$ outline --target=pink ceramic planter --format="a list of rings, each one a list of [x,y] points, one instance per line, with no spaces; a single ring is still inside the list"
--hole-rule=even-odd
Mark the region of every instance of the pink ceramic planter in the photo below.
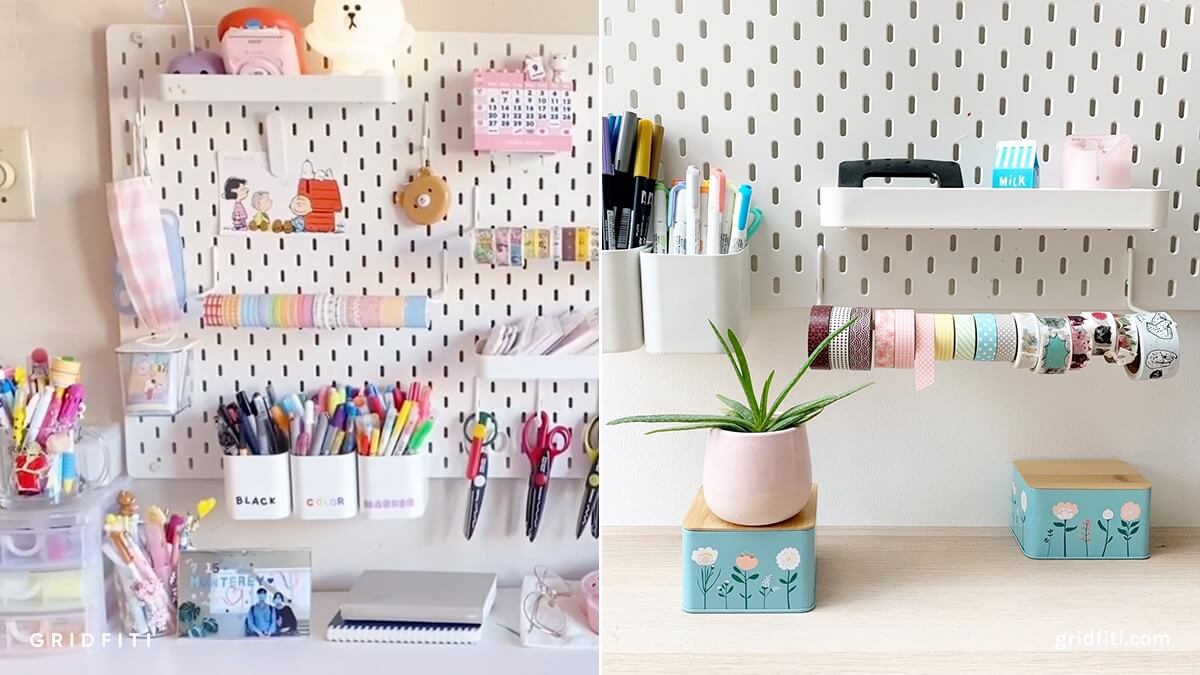
[[[738,433],[721,430],[710,430],[705,453],[703,480],[704,499],[713,513],[724,520],[740,525],[753,526],[769,525],[788,519],[801,511],[809,500],[812,488],[812,474],[810,450],[805,426],[788,430],[758,434]]]

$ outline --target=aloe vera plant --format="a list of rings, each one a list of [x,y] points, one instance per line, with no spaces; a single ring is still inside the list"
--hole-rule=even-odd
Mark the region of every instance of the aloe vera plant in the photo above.
[[[727,330],[725,337],[710,320],[710,325],[732,366],[745,397],[743,403],[721,395],[716,396],[725,407],[724,413],[716,415],[675,414],[637,415],[612,420],[610,424],[641,423],[678,425],[652,430],[648,434],[705,429],[718,429],[741,433],[768,433],[799,427],[817,416],[828,406],[859,391],[873,383],[868,383],[839,394],[825,396],[780,410],[785,400],[816,359],[836,337],[853,324],[853,319],[824,339],[810,355],[801,369],[771,402],[771,386],[776,373],[772,370],[766,378],[760,391],[756,389],[742,345],[733,330]]]

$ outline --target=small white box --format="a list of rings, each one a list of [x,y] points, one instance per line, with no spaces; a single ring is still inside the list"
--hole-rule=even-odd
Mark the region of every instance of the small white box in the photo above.
[[[358,512],[357,464],[354,452],[335,455],[305,456],[291,455],[292,484],[294,508],[297,517],[304,520],[352,519]]]
[[[624,250],[606,250],[601,252],[601,277],[602,285],[600,298],[602,322],[601,349],[606,353],[631,351],[640,348],[644,344],[643,328],[642,292],[640,254],[648,248]]]
[[[226,507],[233,520],[275,520],[287,518],[291,512],[291,486],[288,453],[281,453],[272,455],[230,455],[224,457],[224,470]]]
[[[428,504],[428,480],[427,457],[425,453],[409,455],[373,456],[358,456],[359,493],[362,513],[369,519],[413,519],[422,517]]]
[[[716,255],[697,255],[641,253],[642,308],[646,351],[652,353],[720,353],[722,349],[709,325],[710,320],[723,334],[731,328],[744,343],[749,334],[751,310],[749,248],[736,253]]]

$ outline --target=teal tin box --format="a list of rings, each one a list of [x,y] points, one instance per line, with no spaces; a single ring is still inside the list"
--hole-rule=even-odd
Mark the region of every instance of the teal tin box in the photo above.
[[[752,527],[736,525],[720,519],[709,510],[700,491],[683,521],[682,582],[682,610],[691,613],[798,613],[811,611],[815,605],[815,524],[817,504],[817,489],[815,484],[809,502],[801,512],[787,521],[768,526]]]
[[[1026,557],[1038,559],[1143,559],[1149,557],[1150,483],[1128,463],[1116,460],[1020,460],[1013,463],[1012,484],[1012,531]]]

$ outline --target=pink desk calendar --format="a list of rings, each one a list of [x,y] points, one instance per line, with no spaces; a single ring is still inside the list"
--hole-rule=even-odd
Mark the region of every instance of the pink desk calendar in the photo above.
[[[521,152],[544,153],[570,152],[573,147],[573,81],[529,80],[523,71],[476,70],[474,74],[474,150],[481,152]]]

